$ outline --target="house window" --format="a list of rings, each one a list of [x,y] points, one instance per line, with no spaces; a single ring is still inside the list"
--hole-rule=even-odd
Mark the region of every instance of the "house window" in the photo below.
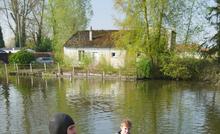
[[[85,51],[83,50],[79,50],[78,53],[79,61],[83,61],[81,60],[83,59],[85,55]]]
[[[115,57],[115,52],[112,52],[112,57]]]

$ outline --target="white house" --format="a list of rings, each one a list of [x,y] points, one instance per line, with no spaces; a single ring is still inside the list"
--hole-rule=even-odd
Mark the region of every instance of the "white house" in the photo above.
[[[64,55],[70,58],[71,62],[75,65],[79,65],[82,61],[83,57],[86,55],[90,55],[92,59],[92,65],[95,66],[99,64],[104,58],[105,62],[115,68],[125,67],[126,50],[121,50],[115,47],[114,39],[113,38],[113,34],[119,30],[92,30],[92,27],[90,30],[80,31],[79,31],[70,38],[64,45]],[[168,49],[172,50],[174,47],[175,43],[176,33],[172,30],[168,30],[169,37],[168,42]]]
[[[113,33],[117,32],[117,30],[95,30],[89,29],[91,30],[80,31],[75,34],[65,43],[64,48],[64,55],[68,57],[69,57],[73,64],[77,65],[81,63],[83,58],[85,55],[89,55],[92,59],[92,65],[97,65],[104,60],[105,60],[107,64],[111,65],[112,67],[117,68],[124,67],[125,63],[126,50],[120,50],[116,48],[113,39]]]

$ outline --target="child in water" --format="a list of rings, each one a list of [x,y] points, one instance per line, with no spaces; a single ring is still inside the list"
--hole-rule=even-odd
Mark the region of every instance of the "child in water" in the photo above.
[[[120,129],[122,129],[116,134],[130,134],[130,132],[132,125],[131,121],[127,119],[124,119],[121,123]]]

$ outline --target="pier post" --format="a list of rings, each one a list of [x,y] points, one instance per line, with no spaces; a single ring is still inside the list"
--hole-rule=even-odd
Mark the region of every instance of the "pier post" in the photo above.
[[[8,78],[8,73],[7,64],[5,64],[5,70],[6,78]]]
[[[121,69],[119,69],[119,79],[121,79]]]
[[[72,77],[74,77],[74,72],[75,74],[74,70],[75,72],[74,67],[73,65],[72,73]]]
[[[60,77],[61,73],[60,66],[58,62],[57,64],[58,74]]]
[[[16,66],[16,73],[18,76],[19,71],[17,63]]]
[[[32,64],[30,64],[30,72],[33,73],[32,66]]]
[[[44,69],[45,73],[47,69],[46,67],[46,63],[44,63]]]
[[[103,70],[102,75],[102,79],[104,79],[105,73]]]

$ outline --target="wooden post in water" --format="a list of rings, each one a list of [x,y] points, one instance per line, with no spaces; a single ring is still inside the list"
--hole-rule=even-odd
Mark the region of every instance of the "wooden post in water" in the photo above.
[[[121,79],[121,69],[119,69],[119,79]]]
[[[18,76],[19,71],[17,63],[16,66],[16,73]]]
[[[30,72],[33,73],[32,66],[32,64],[30,64]]]
[[[104,79],[105,73],[103,70],[102,75],[102,79]]]
[[[14,62],[13,66],[14,64],[14,70],[16,70],[16,64]]]
[[[46,67],[46,63],[44,63],[44,69],[45,73],[47,69]]]
[[[60,66],[58,62],[57,64],[58,72],[58,76],[62,75],[61,74]]]
[[[74,77],[74,64],[73,66],[72,73],[72,77]]]
[[[5,64],[5,70],[6,78],[8,78],[8,73],[7,64]]]
[[[88,69],[86,69],[86,78],[88,78]]]

